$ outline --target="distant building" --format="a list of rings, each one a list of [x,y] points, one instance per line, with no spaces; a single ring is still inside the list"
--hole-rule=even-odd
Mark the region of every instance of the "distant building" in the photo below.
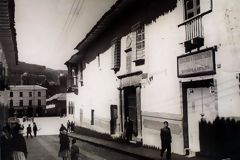
[[[46,115],[49,116],[62,116],[66,115],[66,93],[58,93],[51,97],[46,100]]]
[[[15,5],[14,0],[1,0],[0,3],[0,8],[1,12],[0,17],[0,125],[2,125],[6,120],[8,115],[7,114],[7,92],[9,88],[9,76],[10,78],[12,68],[16,67],[16,65],[18,62],[18,54],[16,36],[15,23],[14,19],[15,15]]]
[[[240,31],[239,22],[240,16],[239,11],[240,3],[236,0],[230,2],[217,0],[142,0],[118,0],[102,17],[79,44],[74,48],[79,51],[65,63],[68,68],[68,84],[67,103],[69,109],[68,116],[74,119],[77,125],[112,135],[124,135],[125,121],[128,116],[133,122],[133,141],[157,147],[161,144],[160,131],[164,121],[168,121],[172,132],[172,152],[182,154],[189,150],[193,153],[200,152],[200,145],[206,141],[200,141],[199,121],[204,120],[212,123],[217,116],[231,118],[236,120],[240,118],[240,99],[239,94],[240,74],[240,56],[239,35]]]
[[[39,115],[40,110],[45,110],[46,106],[46,88],[42,87],[38,85],[16,85],[14,86],[10,86],[10,89],[8,93],[8,107],[9,105],[12,110],[13,108],[18,117],[25,116],[23,115],[33,116],[33,114]]]

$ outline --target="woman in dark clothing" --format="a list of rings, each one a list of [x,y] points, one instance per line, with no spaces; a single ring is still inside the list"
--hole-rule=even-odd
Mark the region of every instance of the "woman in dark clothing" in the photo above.
[[[67,160],[70,156],[70,144],[69,146],[70,141],[68,135],[67,136],[67,132],[68,131],[65,130],[61,131],[61,132],[59,136],[60,140],[60,144],[59,157],[61,157],[64,159],[62,160]]]
[[[27,156],[27,148],[25,140],[23,136],[20,132],[21,132],[20,127],[20,126],[18,127],[14,127],[13,132],[13,138],[11,140],[11,146],[10,146],[11,148],[13,160],[26,160]]]
[[[76,144],[76,140],[75,137],[72,141],[71,152],[71,160],[78,160],[79,154],[79,148]]]
[[[10,134],[7,128],[3,128],[2,134],[0,142],[1,142],[1,160],[11,160],[10,144],[11,140]]]

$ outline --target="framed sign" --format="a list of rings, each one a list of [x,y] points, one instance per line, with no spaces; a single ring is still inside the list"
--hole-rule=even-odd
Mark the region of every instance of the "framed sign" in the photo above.
[[[179,78],[192,77],[208,75],[211,75],[216,73],[215,60],[215,52],[214,48],[209,48],[207,49],[201,50],[190,54],[179,56],[177,58],[177,70],[178,76]]]

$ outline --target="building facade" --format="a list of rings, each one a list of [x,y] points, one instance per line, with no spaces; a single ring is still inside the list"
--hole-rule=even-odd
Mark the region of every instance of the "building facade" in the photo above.
[[[14,110],[19,117],[27,115],[27,111],[28,113],[31,107],[32,111],[32,113],[37,113],[39,108],[44,109],[46,108],[46,88],[42,87],[38,85],[17,85],[13,86],[10,86],[10,89],[8,93],[8,105],[9,107],[14,109]]]
[[[159,147],[161,143],[160,138],[160,129],[167,120],[172,131],[172,151],[183,155],[187,150],[195,153],[200,151],[199,128],[199,121],[204,120],[211,123],[218,117],[226,117],[238,120],[240,116],[239,80],[240,64],[240,48],[237,44],[240,32],[238,8],[240,4],[235,0],[230,3],[225,0],[170,0],[166,1],[142,0],[122,0],[115,3],[103,16],[81,42],[75,48],[78,52],[65,63],[68,68],[68,84],[67,105],[72,109],[68,117],[74,119],[77,125],[113,135],[122,135],[124,131],[124,123],[127,116],[133,121],[133,140],[145,144]]]
[[[0,1],[1,14],[0,19],[0,125],[2,126],[6,121],[8,117],[7,112],[8,111],[7,92],[9,89],[9,76],[11,73],[11,69],[17,65],[18,61],[18,53],[16,39],[15,20],[14,22],[15,12],[15,5],[14,0],[3,0],[5,1]]]
[[[59,116],[61,117],[66,116],[66,93],[58,93],[51,97],[46,100],[47,105],[46,108],[46,112],[47,116]]]

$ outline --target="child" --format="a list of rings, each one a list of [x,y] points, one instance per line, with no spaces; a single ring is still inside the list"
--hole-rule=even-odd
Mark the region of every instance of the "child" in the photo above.
[[[71,153],[71,160],[78,160],[79,154],[79,147],[74,143],[76,143],[76,139],[75,138],[72,140]]]

